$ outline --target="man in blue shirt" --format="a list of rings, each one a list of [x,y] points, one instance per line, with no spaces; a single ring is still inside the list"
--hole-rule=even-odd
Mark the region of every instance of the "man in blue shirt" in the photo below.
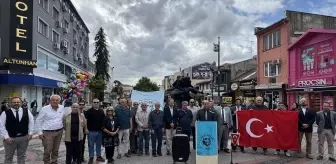
[[[131,155],[129,140],[130,132],[132,129],[132,117],[130,109],[127,105],[127,103],[126,99],[120,99],[120,106],[116,108],[116,117],[119,123],[120,127],[118,134],[119,134],[119,139],[120,143],[122,143],[122,139],[124,139],[124,143],[125,149],[122,150],[129,150],[125,154],[126,157],[130,157]],[[119,148],[118,150],[118,154],[117,158],[120,159],[122,154],[121,150],[123,149]]]

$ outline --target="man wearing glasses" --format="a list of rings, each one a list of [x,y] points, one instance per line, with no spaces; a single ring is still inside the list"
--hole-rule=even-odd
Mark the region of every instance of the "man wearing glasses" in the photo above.
[[[98,99],[94,99],[92,108],[86,111],[87,127],[89,132],[88,135],[88,140],[89,156],[90,158],[88,163],[91,164],[93,163],[94,154],[94,150],[96,150],[96,161],[99,162],[105,162],[105,160],[101,155],[102,135],[102,130],[104,126],[104,122],[105,116],[104,112],[100,107],[100,102]],[[95,147],[96,145],[96,149],[94,149]]]
[[[0,120],[0,131],[4,137],[5,157],[4,164],[9,164],[13,163],[13,156],[17,150],[17,163],[21,164],[25,164],[25,156],[29,141],[31,140],[34,129],[34,120],[33,116],[29,110],[21,108],[21,100],[18,96],[11,99],[12,105],[11,109],[4,111],[1,115]]]
[[[84,156],[85,146],[86,136],[88,135],[84,134],[82,145],[81,158],[80,156],[81,162],[86,162]],[[79,112],[83,115],[85,116],[85,112],[87,111],[84,111],[85,106],[85,102],[84,101],[80,101],[79,104]]]

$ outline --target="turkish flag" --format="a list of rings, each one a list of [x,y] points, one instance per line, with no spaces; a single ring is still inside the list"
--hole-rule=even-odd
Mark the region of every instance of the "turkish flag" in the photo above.
[[[238,132],[240,133],[239,142],[239,146],[253,147],[268,148],[286,150],[298,150],[299,146],[298,141],[298,112],[292,111],[285,111],[263,110],[247,110],[243,111],[237,111]]]

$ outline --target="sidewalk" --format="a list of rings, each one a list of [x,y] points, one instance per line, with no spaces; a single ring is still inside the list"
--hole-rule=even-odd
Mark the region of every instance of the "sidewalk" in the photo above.
[[[299,158],[295,157],[295,152],[290,152],[293,157],[285,157],[283,153],[278,156],[273,155],[276,150],[269,150],[269,155],[263,155],[261,150],[259,148],[257,153],[253,154],[251,148],[247,148],[245,153],[237,152],[233,153],[233,162],[241,164],[283,164],[287,163],[292,164],[317,164],[324,163],[322,164],[331,163],[331,162],[327,160],[327,155],[325,155],[325,160],[323,161],[312,160],[304,158]],[[122,159],[116,159],[116,163],[129,164],[170,164],[173,162],[171,156],[165,156],[165,145],[163,145],[162,151],[164,154],[162,157],[142,156],[141,157],[134,155],[130,158],[123,157]],[[42,164],[43,152],[43,147],[40,140],[35,139],[30,142],[27,153],[27,164]],[[219,157],[219,164],[230,164],[230,154],[220,152]],[[315,126],[313,136],[312,151],[315,158],[317,157],[317,137],[316,128]],[[65,163],[65,146],[63,141],[59,150],[59,163],[61,164]],[[0,163],[3,163],[4,157],[3,143],[1,141],[0,148]],[[189,159],[188,164],[195,164],[195,151],[192,149],[192,153]],[[88,160],[88,151],[86,145],[85,156]],[[305,151],[305,144],[303,141],[302,146],[302,150]],[[325,154],[327,154],[327,146],[325,143]],[[122,143],[120,149],[124,149],[123,145]],[[102,154],[104,157],[105,152],[102,150]],[[14,163],[17,161],[14,157]],[[336,146],[336,144],[333,145]]]

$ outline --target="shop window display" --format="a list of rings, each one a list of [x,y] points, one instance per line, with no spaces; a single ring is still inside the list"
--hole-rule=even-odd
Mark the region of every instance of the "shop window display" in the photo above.
[[[53,89],[51,88],[42,88],[42,105],[44,106],[49,104],[49,99],[50,97],[53,93]]]
[[[277,108],[277,104],[278,104],[280,100],[280,96],[279,91],[272,91],[268,92],[263,92],[261,93],[261,97],[263,97],[264,101],[264,105],[268,107],[270,109],[275,109]]]

